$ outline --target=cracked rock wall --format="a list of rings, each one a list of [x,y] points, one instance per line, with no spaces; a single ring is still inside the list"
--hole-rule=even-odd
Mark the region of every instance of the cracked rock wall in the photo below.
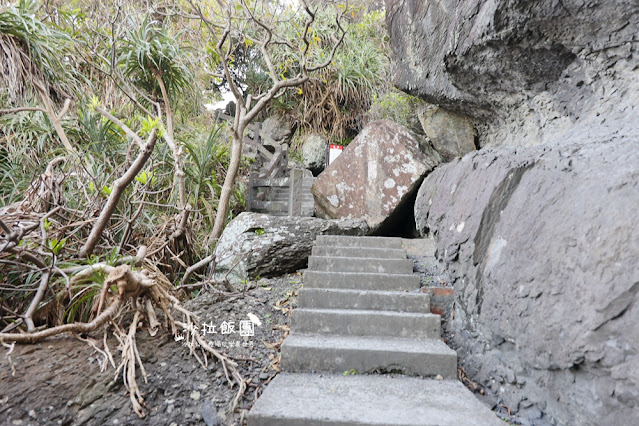
[[[517,155],[507,148],[488,149],[473,153],[438,169],[426,178],[418,194],[415,211],[418,230],[422,233],[433,232],[437,240],[437,256],[446,266],[455,287],[454,319],[448,323],[462,365],[469,377],[487,387],[494,403],[502,402],[526,424],[599,425],[639,425],[639,258],[639,228],[637,222],[639,207],[639,144],[607,142],[555,148],[537,147]]]
[[[387,25],[393,52],[392,71],[394,84],[400,89],[451,110],[468,115],[474,119],[481,146],[499,145],[526,146],[559,141],[564,144],[606,138],[613,133],[618,139],[635,134],[639,124],[627,119],[632,112],[636,119],[639,100],[639,79],[637,51],[639,40],[639,2],[632,0],[483,0],[475,1],[453,0],[387,0]]]
[[[482,149],[435,169],[422,183],[415,206],[417,226],[422,235],[433,233],[437,239],[437,257],[446,266],[455,288],[455,314],[448,326],[468,377],[488,387],[488,401],[505,404],[524,424],[639,425],[639,225],[639,2],[615,0],[478,0],[387,0],[387,21],[393,52],[394,83],[401,89],[453,111],[467,115],[473,120]]]

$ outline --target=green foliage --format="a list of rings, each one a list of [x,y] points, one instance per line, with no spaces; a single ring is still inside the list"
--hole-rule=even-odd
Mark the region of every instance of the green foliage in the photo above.
[[[177,282],[185,269],[175,256],[189,266],[209,253],[204,238],[212,228],[222,181],[228,170],[230,155],[230,132],[202,109],[202,89],[209,91],[222,82],[210,78],[208,70],[220,70],[214,41],[198,22],[170,10],[185,11],[183,2],[141,7],[139,2],[122,3],[86,1],[48,2],[45,7],[30,0],[19,0],[12,6],[0,5],[0,109],[30,106],[43,108],[43,102],[32,81],[42,82],[56,114],[60,113],[67,98],[72,100],[61,125],[74,149],[67,152],[47,115],[37,111],[0,115],[0,207],[24,200],[33,201],[35,222],[58,204],[62,207],[44,222],[47,238],[44,242],[38,229],[23,237],[21,247],[38,255],[45,252],[44,262],[62,268],[73,268],[102,261],[111,266],[146,244],[152,260],[169,279]],[[363,115],[377,94],[385,92],[388,71],[385,41],[378,36],[383,33],[383,13],[361,11],[346,24],[348,36],[331,64],[302,87],[293,88],[271,103],[271,108],[285,110],[305,130],[321,130],[339,140],[350,140],[361,124]],[[97,111],[98,107],[108,111],[144,140],[155,128],[159,138],[145,166],[123,193],[94,253],[89,259],[76,256],[115,185],[141,151],[130,135]],[[235,25],[227,43],[233,43],[231,66],[243,91],[256,94],[273,85],[257,44],[251,41],[264,35],[264,29],[247,27],[245,16]],[[67,289],[65,279],[53,277],[43,303],[59,306],[66,322],[90,319],[93,302],[104,281],[104,274],[99,273]],[[304,25],[302,16],[292,17],[292,8],[264,1],[259,10],[295,48],[276,53],[273,64],[280,78],[287,79],[299,72],[301,49],[306,48],[299,35]],[[0,298],[19,312],[24,312],[33,293],[23,288],[37,288],[42,271],[1,264],[3,288],[20,288],[15,291],[0,291]],[[169,106],[173,114],[173,139],[182,150],[188,203],[193,207],[185,233],[170,241],[182,212],[176,202],[174,157],[168,143],[166,113]],[[332,7],[317,7],[317,18],[308,35],[311,63],[321,62],[331,53],[336,29]],[[249,161],[243,161],[232,194],[227,220],[244,211]],[[212,2],[207,9],[209,16],[222,16]],[[168,91],[169,105],[164,102],[160,81]],[[49,201],[36,199],[40,192],[51,196]],[[4,260],[12,262],[16,257],[8,253]],[[256,236],[266,231],[256,228]]]
[[[162,125],[160,117],[154,119],[150,117],[147,117],[142,120],[140,134],[145,137],[148,137],[155,128],[156,132],[156,137],[160,138],[164,135],[165,131]]]
[[[60,252],[64,247],[66,243],[66,239],[63,239],[59,240],[55,238],[52,239],[47,241],[48,248],[52,251],[54,255],[58,255]]]
[[[209,199],[214,198],[219,192],[221,188],[219,182],[218,175],[224,170],[230,159],[230,155],[229,146],[221,141],[223,126],[217,123],[205,136],[198,136],[189,141],[184,141],[184,146],[187,153],[187,160],[190,166],[186,168],[187,184],[192,194],[191,202],[196,206],[202,203],[202,197]]]
[[[84,281],[77,282],[71,290],[74,295],[64,312],[65,322],[70,323],[78,321],[83,321],[85,322],[89,320],[94,298],[99,294],[103,286],[107,275],[100,271],[96,271]]]
[[[141,171],[135,178],[142,186],[149,184],[154,185],[155,181],[156,183],[155,177],[153,172]]]
[[[45,159],[60,154],[62,150],[59,144],[55,143],[55,131],[49,120],[40,112],[0,115],[0,205],[10,204],[24,199],[24,193],[35,178],[45,170],[46,164]]]
[[[35,0],[21,0],[11,7],[0,6],[0,63],[5,63],[0,69],[0,81],[8,90],[10,98],[16,101],[23,98],[25,87],[30,79],[34,77],[39,80],[50,83],[55,87],[64,92],[71,93],[75,92],[75,78],[77,74],[62,58],[69,58],[70,52],[71,39],[63,32],[50,25],[46,24],[36,16],[36,12],[39,6]]]
[[[393,89],[379,96],[374,96],[372,104],[367,117],[370,120],[388,119],[406,127],[412,127],[411,118],[415,118],[417,109],[426,103],[422,100],[409,95],[395,89]]]
[[[126,144],[124,134],[119,128],[96,112],[87,107],[87,109],[79,108],[77,112],[77,121],[74,123],[69,123],[67,134],[76,144],[86,150],[89,155],[100,157],[105,156],[112,159],[117,160]]]
[[[157,97],[161,96],[161,91],[156,78],[161,78],[169,94],[173,97],[177,96],[179,90],[188,89],[190,73],[181,61],[186,49],[185,45],[180,45],[179,41],[181,33],[174,33],[169,26],[160,26],[158,22],[149,19],[147,14],[136,30],[128,30],[119,51],[120,55],[118,61],[122,67],[125,75],[133,79],[136,85],[143,88]]]

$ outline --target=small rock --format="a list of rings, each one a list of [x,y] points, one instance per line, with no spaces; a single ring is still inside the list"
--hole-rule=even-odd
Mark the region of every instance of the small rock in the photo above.
[[[198,401],[200,399],[201,393],[198,391],[193,391],[190,395],[191,399]]]
[[[222,419],[218,416],[216,408],[214,404],[211,400],[206,400],[201,407],[201,415],[203,420],[207,426],[222,426]]]
[[[28,413],[28,414],[30,417],[35,419],[36,418],[36,414],[35,410],[30,410]]]
[[[437,380],[441,380],[439,381],[443,380],[443,377],[442,376],[438,374],[435,378]]]
[[[448,162],[457,157],[462,157],[467,153],[475,150],[475,130],[470,120],[466,117],[443,109],[437,106],[431,105],[417,112],[425,133],[444,162]]]
[[[265,381],[263,380],[267,380],[269,377],[268,373],[264,372],[259,375],[259,379]]]
[[[294,130],[291,122],[282,115],[277,114],[266,119],[262,124],[262,133],[268,137],[272,138],[273,141],[277,143],[289,143],[293,136]]]
[[[320,172],[324,170],[326,161],[326,149],[329,142],[321,135],[312,133],[305,136],[302,148],[303,163],[305,168],[310,170],[316,177]]]

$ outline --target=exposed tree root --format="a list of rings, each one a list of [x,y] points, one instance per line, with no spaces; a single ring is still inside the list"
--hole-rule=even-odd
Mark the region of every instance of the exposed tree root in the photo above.
[[[122,358],[116,369],[114,380],[121,374],[123,383],[127,390],[134,410],[140,418],[145,417],[145,402],[137,382],[136,368],[138,368],[146,384],[147,375],[136,344],[136,336],[139,325],[143,322],[148,325],[149,333],[154,337],[160,325],[154,308],[160,308],[164,314],[164,327],[171,330],[173,336],[181,335],[188,344],[191,353],[204,368],[208,368],[208,356],[220,362],[228,381],[231,385],[238,384],[238,391],[232,403],[232,410],[235,411],[248,384],[239,374],[236,363],[209,345],[199,332],[201,326],[193,314],[186,310],[172,293],[174,288],[167,278],[151,265],[146,265],[142,271],[133,271],[127,264],[116,267],[104,265],[94,265],[78,273],[71,281],[86,280],[96,269],[109,272],[99,296],[95,300],[94,313],[95,317],[91,322],[67,324],[31,333],[0,333],[0,342],[11,350],[15,343],[35,343],[62,333],[86,334],[105,326],[105,332],[102,350],[89,338],[82,338],[105,358],[101,364],[101,369],[109,363],[116,367],[106,341],[109,325],[119,343]],[[120,325],[126,314],[133,312],[133,317],[127,328]],[[111,300],[106,309],[102,310],[109,296]],[[110,294],[113,286],[117,289],[117,294]],[[180,319],[176,320],[173,315],[179,315]]]

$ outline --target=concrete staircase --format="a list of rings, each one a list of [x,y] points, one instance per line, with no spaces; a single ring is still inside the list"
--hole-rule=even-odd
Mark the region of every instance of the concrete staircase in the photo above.
[[[440,317],[430,313],[429,296],[419,291],[419,276],[413,274],[413,264],[407,257],[400,238],[319,236],[313,249],[298,300],[298,308],[293,311],[291,335],[282,344],[282,373],[275,378],[254,405],[249,416],[249,425],[463,425],[494,425],[502,424],[494,414],[477,400],[456,378],[457,354],[440,339]],[[425,379],[439,375],[446,380]]]

